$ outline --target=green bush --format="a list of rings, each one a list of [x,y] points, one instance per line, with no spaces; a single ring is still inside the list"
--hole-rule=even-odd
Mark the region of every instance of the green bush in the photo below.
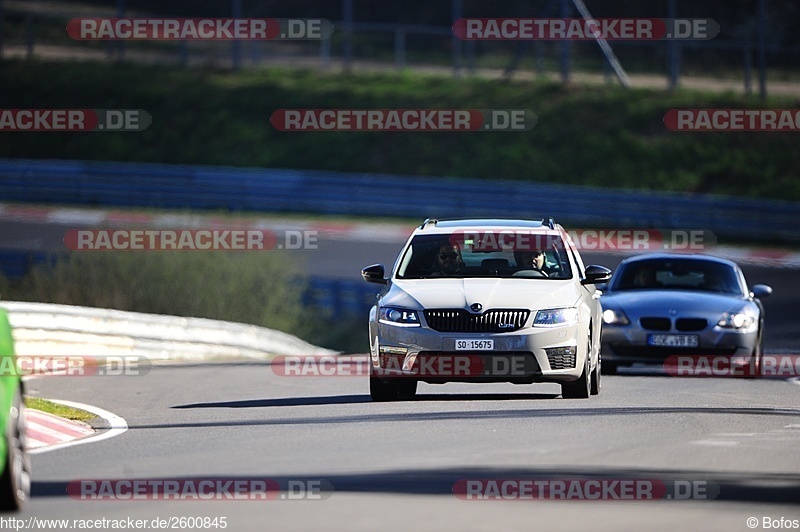
[[[800,153],[794,133],[699,132],[679,133],[668,131],[661,120],[670,108],[799,108],[798,98],[771,98],[764,104],[758,98],[698,91],[625,90],[616,85],[566,86],[541,80],[507,82],[470,77],[461,78],[392,72],[351,74],[292,69],[257,69],[235,72],[206,69],[194,70],[133,64],[59,63],[0,61],[0,93],[17,108],[143,108],[153,116],[153,124],[143,132],[35,132],[8,134],[0,145],[0,157],[97,160],[304,169],[408,175],[473,177],[489,180],[503,179],[694,193],[717,193],[800,201],[800,187],[796,178],[800,164]],[[532,109],[539,117],[535,129],[524,132],[280,132],[269,124],[270,115],[279,108],[345,108]]]
[[[334,317],[303,305],[302,297],[306,286],[298,270],[287,256],[276,253],[262,253],[152,252],[113,252],[75,253],[64,255],[53,264],[38,264],[21,280],[12,282],[0,275],[0,295],[4,300],[27,301],[73,305],[188,317],[197,317],[253,324],[290,333],[317,345],[348,352],[365,352],[368,348],[365,319],[352,316]]]

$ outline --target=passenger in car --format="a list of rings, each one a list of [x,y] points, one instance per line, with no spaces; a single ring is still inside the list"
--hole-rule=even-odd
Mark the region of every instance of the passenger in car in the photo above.
[[[722,271],[715,269],[710,269],[704,273],[704,283],[703,288],[708,291],[725,293],[736,292],[729,283]]]

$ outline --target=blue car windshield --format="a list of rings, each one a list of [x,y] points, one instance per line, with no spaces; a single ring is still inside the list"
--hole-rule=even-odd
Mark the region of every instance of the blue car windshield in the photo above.
[[[670,259],[639,260],[621,266],[614,276],[609,287],[611,291],[645,290],[660,289],[690,290],[735,295],[739,296],[744,295],[745,289],[742,285],[737,270],[729,265],[712,261],[692,259]]]

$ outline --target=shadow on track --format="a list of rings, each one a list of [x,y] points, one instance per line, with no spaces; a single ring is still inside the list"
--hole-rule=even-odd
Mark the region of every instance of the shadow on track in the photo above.
[[[318,481],[330,490],[329,496],[339,493],[358,493],[454,496],[454,488],[457,482],[467,480],[531,480],[535,481],[558,480],[564,481],[585,480],[625,481],[644,480],[669,486],[675,482],[701,483],[707,487],[707,498],[717,502],[742,501],[797,505],[800,501],[800,474],[731,473],[695,471],[606,468],[597,467],[591,468],[570,469],[465,467],[466,468],[410,469],[364,473],[312,474],[272,476],[259,479],[276,482],[281,489],[291,481]],[[32,487],[32,497],[67,497],[67,489],[71,482],[60,481],[40,482],[34,481]],[[187,480],[207,479],[224,481],[253,480],[254,476],[242,477],[205,476],[199,474],[190,477],[147,478],[148,481]],[[662,504],[669,504],[670,500],[663,500]]]
[[[290,406],[372,403],[369,395],[341,395],[333,396],[293,397],[223,402],[199,403],[175,406],[171,408],[178,409],[215,408],[256,408]],[[428,401],[492,401],[515,400],[552,399],[558,398],[558,394],[522,394],[494,393],[492,394],[436,394],[418,395],[413,401],[403,401],[418,403]]]
[[[572,401],[565,402],[562,408],[495,409],[485,410],[480,402],[474,409],[457,411],[412,412],[404,411],[386,412],[387,407],[412,404],[417,401],[374,404],[375,413],[338,416],[327,415],[323,416],[265,419],[261,417],[248,420],[224,421],[200,421],[181,423],[149,424],[129,423],[129,430],[146,429],[252,426],[308,425],[331,424],[379,423],[384,422],[398,423],[432,421],[489,419],[526,419],[552,417],[583,417],[649,415],[717,415],[726,416],[735,415],[797,417],[800,413],[800,409],[755,407],[749,408],[720,407],[613,407],[579,408],[573,407],[576,403]],[[331,404],[330,398],[287,398],[290,405],[321,404],[313,401],[323,400],[325,404]],[[172,408],[227,408],[225,402],[177,406]],[[349,401],[370,404],[368,396],[332,396],[349,398],[339,404],[345,404]],[[267,407],[278,406],[265,399],[248,402],[250,408],[261,408],[265,402]],[[474,401],[475,395],[469,395],[470,399]],[[234,405],[244,403],[237,400]]]

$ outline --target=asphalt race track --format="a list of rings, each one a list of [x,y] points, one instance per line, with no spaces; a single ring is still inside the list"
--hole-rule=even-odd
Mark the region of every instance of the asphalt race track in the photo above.
[[[745,530],[747,517],[800,518],[800,386],[785,381],[621,376],[605,378],[601,395],[588,400],[562,400],[556,385],[420,385],[420,397],[415,402],[379,404],[369,402],[366,380],[358,377],[281,377],[270,366],[245,363],[153,368],[146,376],[49,378],[30,382],[32,390],[45,396],[99,405],[127,419],[129,430],[116,438],[34,456],[33,499],[21,517],[72,519],[148,519],[188,516],[226,517],[230,530],[339,530],[642,530]],[[334,488],[319,500],[215,501],[104,501],[72,499],[65,494],[70,483],[83,479],[249,479],[254,477],[276,480],[281,486],[292,479]],[[639,479],[696,486],[712,500],[552,500],[460,500],[452,492],[459,479],[605,479],[624,481]]]
[[[420,385],[417,401],[397,403],[371,403],[365,377],[287,377],[268,364],[245,362],[153,367],[147,375],[119,377],[53,377],[28,381],[28,393],[100,406],[126,419],[130,430],[117,437],[33,456],[33,499],[17,519],[66,519],[70,520],[103,519],[167,519],[181,517],[225,518],[227,530],[749,530],[747,518],[756,518],[758,530],[765,520],[800,520],[800,385],[795,380],[674,378],[641,371],[604,378],[601,395],[585,400],[561,400],[558,385]],[[86,500],[74,491],[76,480],[95,479],[154,481],[210,479],[224,482],[256,478],[277,482],[282,490],[273,500]],[[639,480],[666,487],[650,500],[554,500],[543,496],[533,500],[476,500],[455,496],[454,487],[483,479],[511,480],[511,486],[530,478],[553,483],[592,480],[619,485]],[[765,267],[743,267],[749,283],[772,284],[776,294],[767,300],[766,352],[796,353],[800,338],[793,316],[797,271]],[[299,252],[312,273],[358,278],[360,267],[380,261],[390,265],[400,246],[339,241],[320,241],[320,249]],[[46,231],[31,224],[14,233],[19,239],[47,241]],[[614,267],[621,257],[584,253],[584,261]],[[300,491],[283,490],[292,481],[294,486],[322,486],[304,500],[292,500]],[[46,529],[45,523],[26,521],[31,530]]]

